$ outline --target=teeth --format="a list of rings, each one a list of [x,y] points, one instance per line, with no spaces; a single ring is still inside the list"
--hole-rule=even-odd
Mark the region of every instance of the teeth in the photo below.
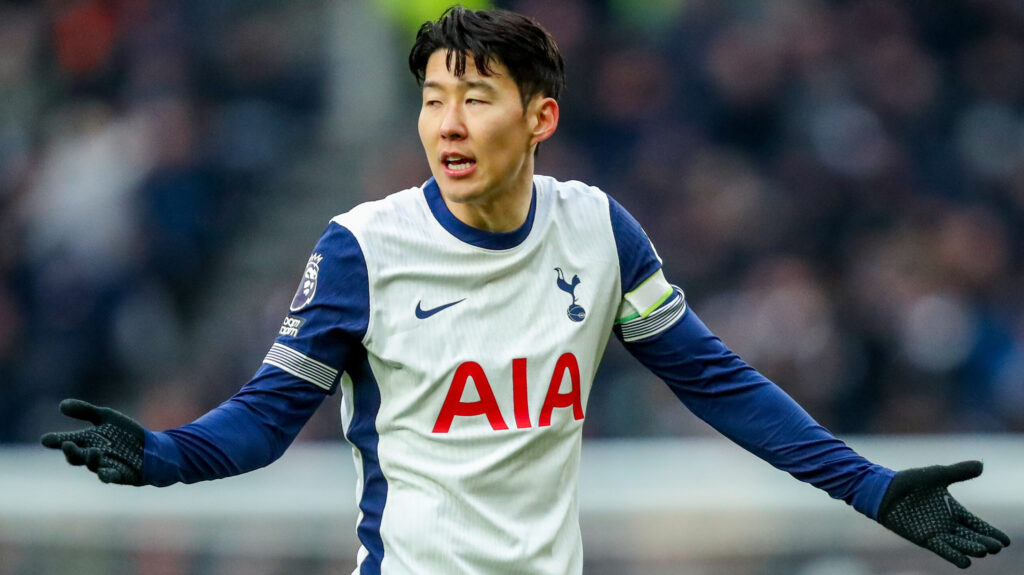
[[[445,165],[450,169],[456,171],[460,171],[468,169],[473,165],[474,161],[459,155],[454,155],[454,154],[446,157],[444,161]]]

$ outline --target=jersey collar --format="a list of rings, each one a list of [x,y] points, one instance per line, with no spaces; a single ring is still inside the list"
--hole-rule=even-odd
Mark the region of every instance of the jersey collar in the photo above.
[[[537,197],[536,185],[533,186],[531,202],[526,220],[518,229],[508,232],[490,232],[472,227],[457,219],[450,211],[442,197],[436,180],[432,176],[422,187],[428,205],[435,219],[450,233],[463,242],[482,248],[494,250],[503,250],[515,247],[522,243],[528,236],[532,228],[536,211]]]

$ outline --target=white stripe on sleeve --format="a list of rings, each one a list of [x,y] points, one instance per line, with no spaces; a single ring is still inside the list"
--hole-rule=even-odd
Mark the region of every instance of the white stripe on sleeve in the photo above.
[[[338,375],[338,370],[334,369],[327,365],[308,357],[293,349],[279,343],[274,343],[264,359],[263,363],[275,366],[291,374],[319,387],[329,391]]]

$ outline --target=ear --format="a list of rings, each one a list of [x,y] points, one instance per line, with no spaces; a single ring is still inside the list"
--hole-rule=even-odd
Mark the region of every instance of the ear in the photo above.
[[[557,129],[559,118],[559,104],[554,98],[537,96],[529,103],[528,112],[532,137],[531,140],[531,145],[535,145],[551,137]]]

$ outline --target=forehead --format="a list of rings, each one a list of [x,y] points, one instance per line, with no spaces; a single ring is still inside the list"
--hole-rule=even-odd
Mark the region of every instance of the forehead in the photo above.
[[[464,74],[460,77],[455,76],[456,53],[452,53],[450,70],[447,64],[448,54],[447,49],[439,49],[432,53],[426,65],[424,81],[424,87],[448,87],[474,85],[480,85],[489,86],[496,89],[517,89],[506,66],[499,60],[492,58],[489,62],[489,75],[481,75],[476,67],[476,62],[472,53],[466,53],[466,62]]]

